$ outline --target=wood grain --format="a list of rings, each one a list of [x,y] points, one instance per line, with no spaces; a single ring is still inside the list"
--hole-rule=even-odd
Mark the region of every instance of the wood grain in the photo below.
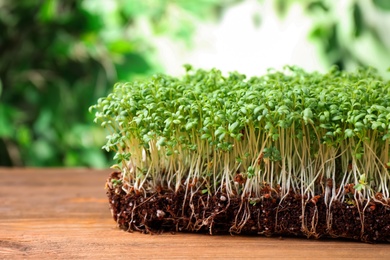
[[[299,259],[368,259],[390,259],[390,244],[367,244],[356,242],[336,240],[309,240],[302,238],[274,238],[239,236],[213,236],[201,234],[178,234],[146,235],[135,233],[129,233],[119,230],[111,217],[104,188],[105,181],[110,171],[83,169],[14,169],[0,168],[0,259],[40,258],[53,259],[156,259],[261,259],[276,258]]]

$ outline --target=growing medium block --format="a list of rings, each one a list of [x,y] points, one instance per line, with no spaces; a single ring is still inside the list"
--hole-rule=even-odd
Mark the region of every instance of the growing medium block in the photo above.
[[[157,75],[143,81],[116,84],[111,94],[99,100],[91,109],[95,111],[95,120],[108,130],[107,142],[103,149],[116,151],[114,171],[107,181],[107,192],[114,218],[121,228],[131,231],[136,230],[144,232],[181,231],[219,233],[234,233],[276,235],[294,235],[312,237],[342,237],[365,241],[389,242],[390,236],[390,161],[389,157],[390,119],[390,84],[377,75],[373,69],[361,69],[355,72],[338,71],[335,67],[325,74],[306,72],[298,67],[287,67],[282,71],[270,71],[262,76],[249,78],[239,73],[224,75],[218,70],[194,70],[188,65],[186,74],[181,77]]]

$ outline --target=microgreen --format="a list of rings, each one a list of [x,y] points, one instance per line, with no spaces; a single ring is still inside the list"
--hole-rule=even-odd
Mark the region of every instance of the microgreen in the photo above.
[[[122,181],[121,180],[113,179],[111,181],[114,187],[121,185],[122,185]]]
[[[369,201],[375,192],[380,192],[387,200],[390,196],[389,150],[390,128],[390,84],[379,76],[371,69],[361,69],[355,72],[338,71],[335,67],[325,74],[306,72],[299,68],[290,66],[281,71],[270,71],[264,76],[248,78],[236,72],[225,76],[218,70],[193,70],[191,66],[186,66],[186,74],[180,78],[157,74],[148,80],[116,84],[111,94],[99,100],[91,109],[95,111],[95,120],[108,130],[107,141],[103,149],[116,151],[114,168],[122,170],[122,182],[127,192],[136,191],[141,192],[154,191],[159,184],[170,190],[177,191],[184,188],[188,192],[199,192],[205,194],[212,194],[223,191],[229,196],[242,196],[261,197],[261,186],[266,184],[272,189],[280,185],[282,196],[292,190],[309,198],[319,194],[325,194],[325,202],[329,205],[334,200],[345,201],[351,199],[340,189],[335,189],[353,183],[357,201]],[[322,185],[329,179],[335,184],[330,187]],[[238,173],[243,177],[240,183],[235,180]]]

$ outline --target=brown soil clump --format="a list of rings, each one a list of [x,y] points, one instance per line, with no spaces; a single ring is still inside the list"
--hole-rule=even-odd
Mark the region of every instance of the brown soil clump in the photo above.
[[[291,192],[282,198],[274,193],[265,195],[257,201],[253,201],[240,197],[234,197],[221,193],[211,195],[199,193],[187,194],[183,191],[176,192],[164,190],[160,190],[146,195],[133,193],[127,194],[123,191],[120,184],[112,185],[112,179],[119,179],[120,173],[113,173],[107,181],[107,193],[113,217],[121,229],[128,231],[139,231],[145,233],[178,232],[197,232],[215,234],[237,234],[275,236],[305,236],[311,238],[323,238],[327,237],[352,239],[367,242],[390,242],[390,207],[379,203],[372,203],[364,210],[358,211],[362,206],[351,205],[337,201],[333,202],[329,212],[322,195],[315,196],[315,199],[307,200],[300,195]]]

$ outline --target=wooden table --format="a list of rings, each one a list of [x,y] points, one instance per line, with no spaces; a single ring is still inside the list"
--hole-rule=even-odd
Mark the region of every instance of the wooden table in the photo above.
[[[116,228],[116,224],[111,217],[104,188],[105,181],[110,171],[83,169],[15,169],[0,168],[0,259],[21,258],[80,259],[151,259],[206,259],[228,258],[243,259],[286,258],[291,259],[320,259],[353,258],[390,259],[390,244],[367,244],[356,242],[333,240],[327,240],[319,241],[295,238],[274,238],[239,236],[213,236],[202,234],[178,234],[146,235],[135,233],[127,233]]]

